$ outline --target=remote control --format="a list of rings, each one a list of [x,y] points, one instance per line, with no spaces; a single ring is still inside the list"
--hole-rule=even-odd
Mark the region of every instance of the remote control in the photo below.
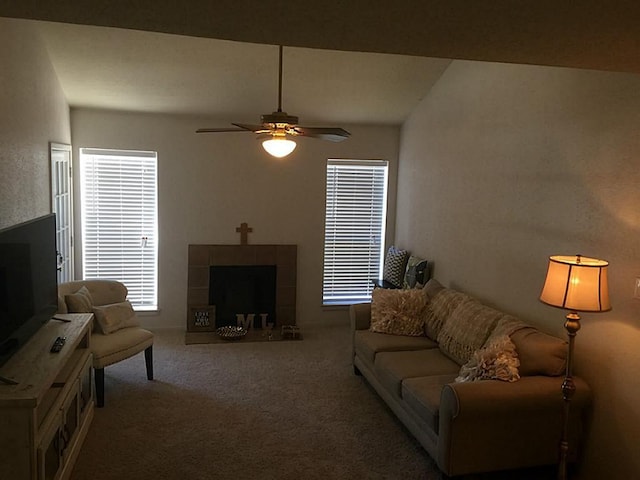
[[[66,337],[57,337],[55,341],[50,350],[53,353],[59,353],[66,341]]]

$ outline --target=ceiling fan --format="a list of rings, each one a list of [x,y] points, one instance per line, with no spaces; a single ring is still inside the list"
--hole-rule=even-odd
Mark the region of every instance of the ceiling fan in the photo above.
[[[269,136],[262,144],[265,150],[273,156],[281,158],[291,153],[296,148],[296,143],[288,137],[303,136],[317,138],[334,142],[341,142],[350,136],[350,132],[338,127],[304,127],[298,125],[298,117],[290,115],[282,110],[282,74],[283,46],[279,45],[278,109],[270,114],[261,114],[261,125],[256,125],[237,123],[232,123],[236,128],[200,128],[195,133],[243,132],[251,132],[261,135]]]

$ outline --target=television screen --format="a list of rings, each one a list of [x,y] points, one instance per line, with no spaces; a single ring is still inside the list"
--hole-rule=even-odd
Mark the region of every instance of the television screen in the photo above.
[[[50,214],[39,218],[0,230],[0,365],[6,362],[10,356],[32,336],[57,310],[57,267],[55,214]]]

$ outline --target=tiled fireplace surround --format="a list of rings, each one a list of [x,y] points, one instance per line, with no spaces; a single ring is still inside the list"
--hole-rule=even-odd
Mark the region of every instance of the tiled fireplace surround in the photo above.
[[[276,326],[296,324],[296,290],[297,268],[297,245],[189,245],[188,256],[188,281],[187,316],[192,307],[207,305],[209,301],[209,283],[211,266],[275,265],[277,269],[276,280]]]

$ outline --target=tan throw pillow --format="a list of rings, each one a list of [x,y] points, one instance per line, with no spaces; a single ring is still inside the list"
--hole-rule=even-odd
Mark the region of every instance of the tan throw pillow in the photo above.
[[[475,351],[482,347],[493,331],[500,318],[504,316],[504,313],[484,305],[473,299],[469,299],[460,304],[453,312],[448,320],[442,328],[437,338],[440,350],[447,356],[461,365],[466,363]]]
[[[93,307],[93,312],[98,325],[101,332],[106,335],[114,332],[120,329],[139,325],[138,319],[129,301],[123,301],[125,302]]]
[[[395,335],[424,336],[424,319],[426,312],[426,298],[422,289],[414,289],[404,290],[375,288],[372,294],[370,331]]]
[[[91,295],[86,286],[82,286],[78,291],[72,294],[65,295],[65,302],[69,313],[91,313],[93,306],[93,301]]]
[[[515,346],[508,335],[500,335],[489,338],[484,346],[480,349],[474,352],[470,360],[462,366],[459,375],[455,380],[457,382],[465,382],[492,379],[510,382],[514,382],[520,379],[518,368],[520,364],[518,358]]]

